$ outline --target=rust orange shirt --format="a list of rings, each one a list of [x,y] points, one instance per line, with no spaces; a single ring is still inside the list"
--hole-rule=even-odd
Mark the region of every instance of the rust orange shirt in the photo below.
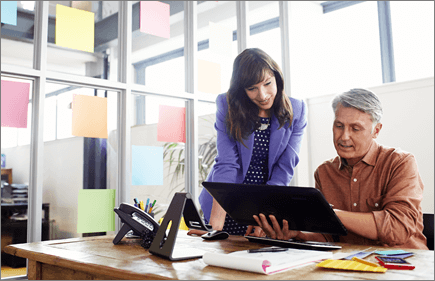
[[[339,157],[326,161],[317,168],[314,175],[317,189],[321,191],[329,203],[335,206],[332,208],[353,212],[373,212],[379,240],[375,241],[350,232],[345,236],[339,236],[340,242],[356,244],[379,245],[404,248],[427,249],[426,237],[422,234],[423,228],[423,217],[421,205],[424,185],[418,172],[416,160],[412,154],[397,149],[385,147],[373,141],[368,153],[356,164],[352,167],[347,165],[346,160]],[[324,235],[328,241],[333,241],[332,235]]]

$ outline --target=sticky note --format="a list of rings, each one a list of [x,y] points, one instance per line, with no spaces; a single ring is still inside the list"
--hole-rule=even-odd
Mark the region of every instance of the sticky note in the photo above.
[[[61,5],[57,4],[56,7],[55,41],[56,45],[69,48],[94,53],[94,30],[95,26],[94,19],[94,13]]]
[[[16,26],[17,24],[17,1],[1,1],[1,23],[3,23]]]
[[[317,264],[316,266],[319,267],[337,269],[345,270],[358,271],[374,272],[381,273],[385,273],[387,270],[387,268],[381,267],[376,267],[364,264],[356,261],[342,260],[336,260],[328,259]]]
[[[114,210],[115,204],[115,189],[80,189],[78,197],[78,212],[77,233],[87,233],[111,231],[115,231],[115,214]]]
[[[28,111],[30,83],[18,82],[13,81],[1,80],[1,126],[6,127],[27,128],[27,123]]]
[[[208,93],[219,94],[221,93],[221,68],[220,64],[208,61],[198,59],[198,90],[202,92]]]
[[[107,127],[107,98],[92,96],[79,95],[73,94],[72,111],[72,135],[77,136],[89,137],[94,138],[108,138]]]
[[[383,255],[390,255],[405,254],[410,253],[403,250],[388,250],[386,251],[375,251],[376,254]]]
[[[223,56],[232,57],[232,50],[233,34],[232,30],[222,25],[211,22],[209,22],[209,27],[210,37],[209,41],[210,51],[215,54],[218,54]]]
[[[159,118],[157,128],[157,140],[164,142],[186,142],[185,125],[185,116],[186,112],[184,107],[179,107],[160,105],[159,108]]]
[[[168,4],[157,1],[140,1],[140,32],[146,33],[165,38],[170,38],[170,5]]]
[[[132,145],[132,185],[163,185],[163,147],[140,146]]]

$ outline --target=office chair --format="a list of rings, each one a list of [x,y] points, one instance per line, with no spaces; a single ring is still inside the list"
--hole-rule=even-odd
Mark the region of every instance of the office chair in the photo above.
[[[423,216],[423,222],[424,226],[423,233],[426,237],[427,239],[427,245],[429,249],[430,250],[434,250],[434,214],[426,213],[424,213]]]

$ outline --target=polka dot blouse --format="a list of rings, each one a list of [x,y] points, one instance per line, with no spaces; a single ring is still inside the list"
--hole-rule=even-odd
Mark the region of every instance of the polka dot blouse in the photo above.
[[[266,184],[268,177],[268,159],[269,151],[270,129],[270,125],[264,130],[257,129],[254,133],[254,140],[253,153],[251,159],[250,165],[244,180],[242,184]],[[245,235],[247,229],[247,225],[239,225],[227,214],[225,219],[225,223],[223,229],[225,231],[232,235]],[[270,118],[260,118],[262,124],[270,124]]]

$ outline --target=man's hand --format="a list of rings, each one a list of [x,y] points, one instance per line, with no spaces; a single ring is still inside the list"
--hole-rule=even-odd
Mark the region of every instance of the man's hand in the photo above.
[[[259,217],[255,215],[253,216],[259,226],[260,226],[267,236],[273,239],[288,240],[297,236],[300,234],[300,231],[293,231],[288,229],[288,221],[284,220],[283,221],[283,228],[281,229],[278,222],[275,217],[276,216],[270,215],[269,216],[269,217],[272,223],[273,227],[269,225],[269,224],[265,215],[260,213]]]

